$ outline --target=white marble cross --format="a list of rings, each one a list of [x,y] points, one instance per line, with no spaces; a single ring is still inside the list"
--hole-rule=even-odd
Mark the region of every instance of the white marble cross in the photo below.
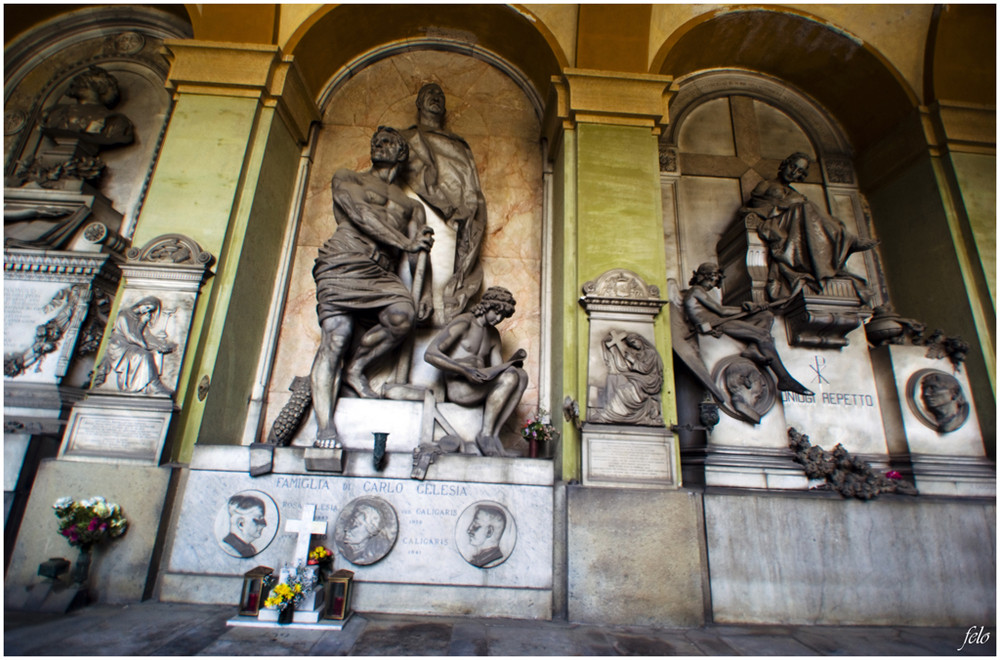
[[[307,564],[310,543],[312,534],[326,534],[327,522],[314,520],[316,505],[303,505],[302,520],[286,520],[285,531],[298,534],[293,560],[296,565],[301,560],[303,564]]]

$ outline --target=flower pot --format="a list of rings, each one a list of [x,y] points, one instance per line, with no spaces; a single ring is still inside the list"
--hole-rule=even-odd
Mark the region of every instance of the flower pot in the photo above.
[[[533,439],[528,439],[529,451],[528,458],[538,458],[538,441]]]
[[[292,623],[294,615],[294,607],[290,603],[283,608],[279,610],[277,622],[280,625],[286,625]]]

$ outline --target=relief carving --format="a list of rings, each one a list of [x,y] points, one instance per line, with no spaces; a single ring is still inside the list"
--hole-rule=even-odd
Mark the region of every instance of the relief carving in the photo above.
[[[48,313],[56,312],[54,316],[44,323],[36,327],[34,341],[28,349],[19,353],[5,353],[4,358],[4,377],[14,378],[23,374],[33,366],[36,372],[40,372],[45,356],[58,350],[59,344],[70,325],[75,310],[80,302],[89,295],[89,286],[78,284],[61,290],[43,307],[43,312]]]
[[[109,341],[107,351],[95,374],[94,387],[102,386],[113,372],[115,378],[108,386],[122,392],[163,397],[173,396],[173,391],[161,382],[160,377],[163,367],[163,356],[174,351],[178,344],[169,340],[165,333],[156,331],[160,321],[162,303],[158,297],[147,296],[119,313]]]
[[[907,402],[911,410],[919,420],[927,426],[942,434],[946,434],[957,430],[965,424],[970,414],[970,406],[959,381],[953,376],[941,371],[930,369],[923,369],[913,374],[907,382]]]
[[[369,565],[377,562],[389,553],[396,541],[398,534],[398,523],[395,510],[389,502],[377,497],[359,497],[345,505],[336,522],[334,534],[334,541],[342,556],[350,562],[359,565]]]
[[[631,424],[657,426],[663,424],[660,396],[663,384],[663,364],[654,344],[638,333],[613,330],[606,335],[601,343],[602,357],[607,367],[608,372],[599,406],[591,410],[589,421],[600,423]]]

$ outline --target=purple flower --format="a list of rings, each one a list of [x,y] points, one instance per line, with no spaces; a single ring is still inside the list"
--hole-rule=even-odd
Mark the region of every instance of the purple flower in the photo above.
[[[890,479],[897,480],[903,479],[900,472],[893,470],[886,473],[886,477]]]
[[[93,531],[97,528],[99,523],[97,518],[92,518],[87,528],[87,531]]]

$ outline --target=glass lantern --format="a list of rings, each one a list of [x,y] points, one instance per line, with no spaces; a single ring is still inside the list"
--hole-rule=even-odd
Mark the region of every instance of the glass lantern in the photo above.
[[[258,566],[245,573],[239,608],[239,615],[252,616],[257,616],[269,590],[264,584],[264,578],[272,574],[273,569],[265,566]]]
[[[335,572],[326,579],[326,603],[324,619],[342,620],[348,617],[351,611],[350,606],[350,600],[352,595],[353,571],[342,569]]]

